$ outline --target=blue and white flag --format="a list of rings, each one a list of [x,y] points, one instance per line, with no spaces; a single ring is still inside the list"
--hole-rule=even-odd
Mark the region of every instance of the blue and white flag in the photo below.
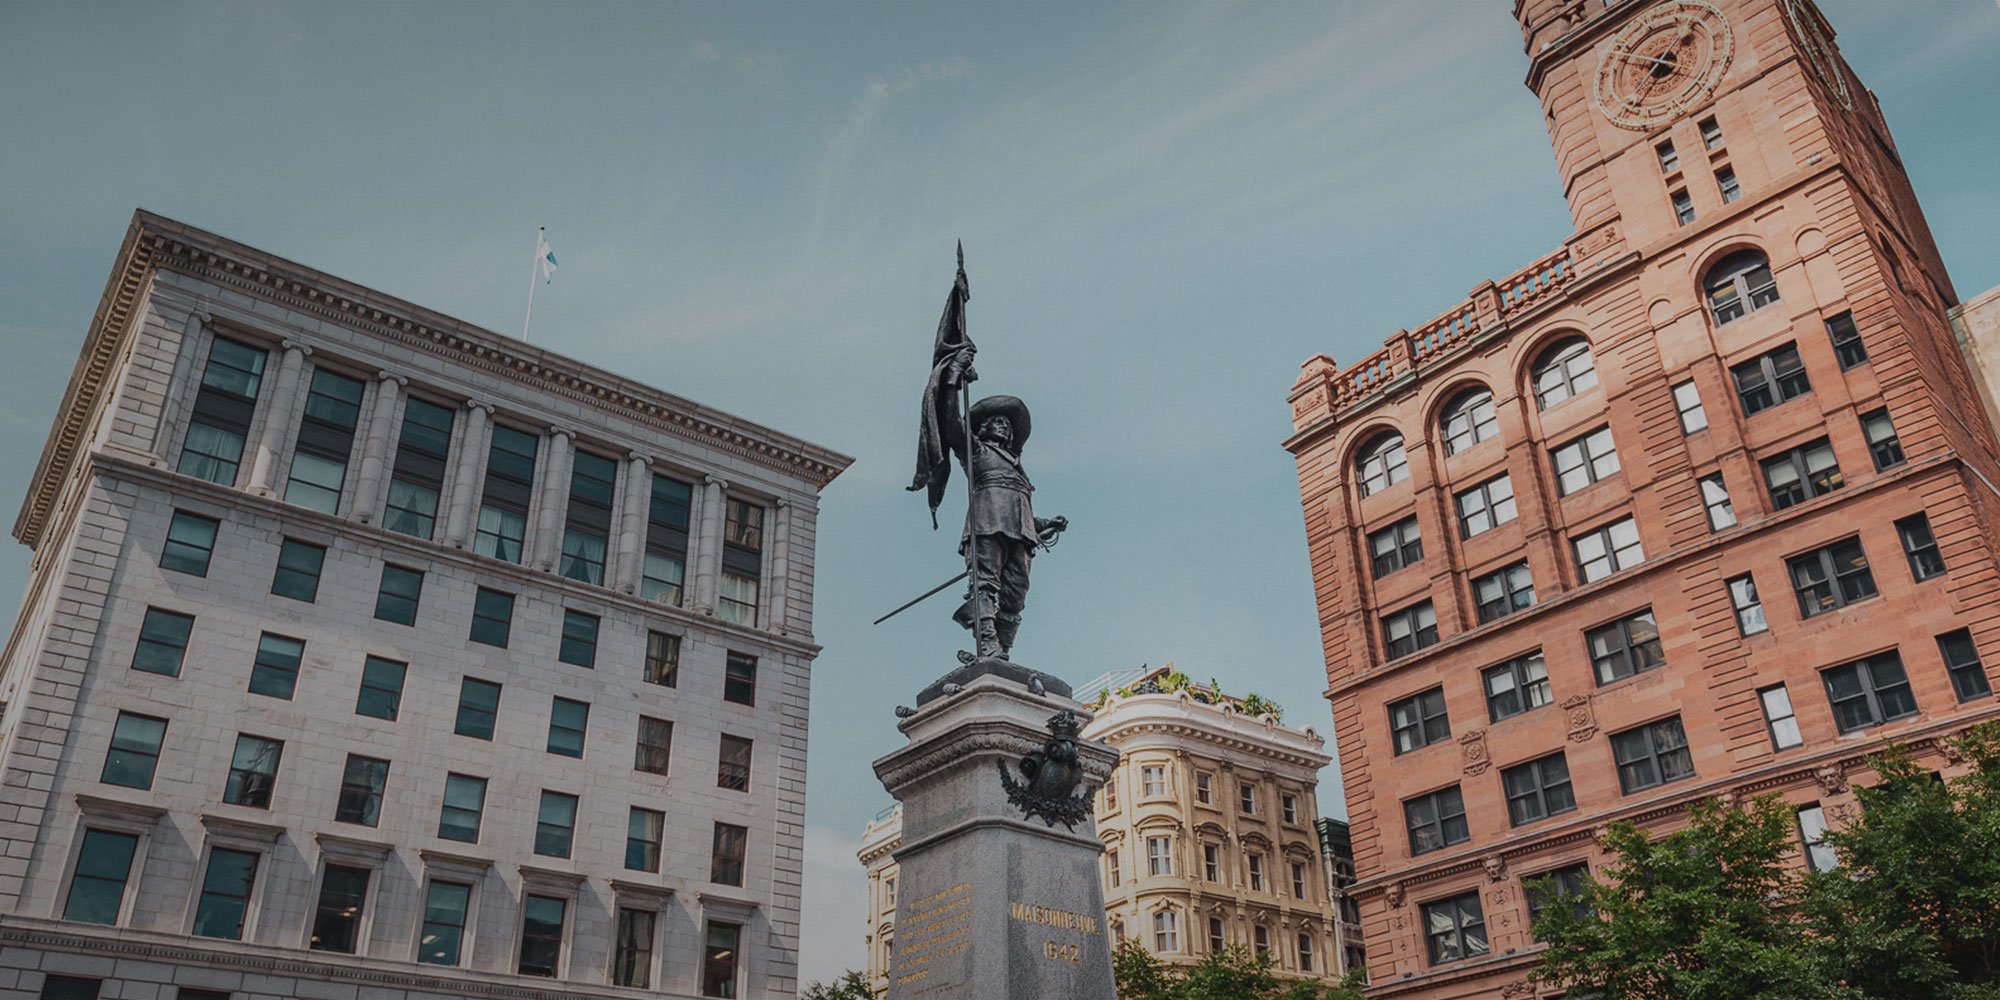
[[[558,266],[557,260],[549,243],[544,236],[538,236],[537,259],[537,266],[545,284],[551,283]]]

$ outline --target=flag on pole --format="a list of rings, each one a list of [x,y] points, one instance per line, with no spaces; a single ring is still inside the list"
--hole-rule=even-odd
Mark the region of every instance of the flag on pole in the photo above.
[[[937,512],[949,481],[954,453],[965,445],[952,439],[952,431],[960,421],[951,417],[961,402],[956,398],[960,385],[978,378],[970,366],[977,349],[967,334],[965,308],[970,293],[961,244],[958,250],[958,269],[937,329],[931,371],[920,405],[919,450],[910,491],[927,490],[934,531],[937,527]]]
[[[538,235],[537,266],[545,284],[551,283],[558,266],[557,259],[544,235]]]

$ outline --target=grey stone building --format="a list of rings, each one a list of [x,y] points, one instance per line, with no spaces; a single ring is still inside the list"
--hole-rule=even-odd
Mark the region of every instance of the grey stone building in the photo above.
[[[0,997],[103,998],[782,997],[795,996],[816,514],[819,491],[851,461],[832,451],[143,211],[124,242],[12,533],[34,552],[26,599],[0,667]]]

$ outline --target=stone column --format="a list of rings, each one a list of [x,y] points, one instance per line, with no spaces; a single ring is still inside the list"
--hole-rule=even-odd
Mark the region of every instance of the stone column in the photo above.
[[[274,494],[273,480],[278,453],[283,447],[284,433],[289,427],[292,402],[296,395],[304,359],[312,353],[312,348],[286,339],[282,344],[284,351],[275,389],[267,400],[265,421],[255,447],[250,486],[251,491],[262,496],[270,496]]]
[[[493,409],[491,404],[470,400],[463,411],[464,425],[459,444],[459,453],[453,470],[444,541],[454,548],[467,548],[470,538],[474,505],[479,476],[490,441],[490,420]]]
[[[349,516],[363,523],[374,523],[385,471],[391,459],[393,430],[401,396],[401,387],[408,383],[405,377],[384,371],[377,373],[377,389],[367,424],[353,507]]]
[[[566,428],[551,426],[546,437],[547,445],[545,458],[538,463],[541,481],[537,499],[533,534],[528,540],[533,568],[546,571],[555,568],[560,554],[562,517],[571,471],[571,445],[574,432]]]
[[[724,523],[724,492],[728,483],[719,477],[708,475],[703,478],[699,524],[699,534],[694,553],[695,570],[693,611],[704,614],[712,614],[716,606],[718,590],[718,579]]]
[[[772,529],[767,535],[770,552],[770,571],[764,587],[764,603],[767,610],[766,627],[781,634],[788,632],[788,598],[791,563],[791,536],[792,502],[781,498],[775,502],[772,518]]]
[[[651,458],[635,452],[628,454],[621,482],[621,502],[617,508],[617,521],[614,534],[615,556],[611,583],[620,593],[632,594],[637,592],[642,569],[652,485]]]

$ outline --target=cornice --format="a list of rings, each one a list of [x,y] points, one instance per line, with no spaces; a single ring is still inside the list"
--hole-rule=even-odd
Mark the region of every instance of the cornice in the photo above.
[[[1097,730],[1093,735],[1111,745],[1121,744],[1138,735],[1164,735],[1180,740],[1199,742],[1218,749],[1257,757],[1314,771],[1331,762],[1331,756],[1287,748],[1272,741],[1201,725],[1192,721],[1157,717],[1145,719],[1115,720],[1109,726],[1094,722],[1090,728]]]

